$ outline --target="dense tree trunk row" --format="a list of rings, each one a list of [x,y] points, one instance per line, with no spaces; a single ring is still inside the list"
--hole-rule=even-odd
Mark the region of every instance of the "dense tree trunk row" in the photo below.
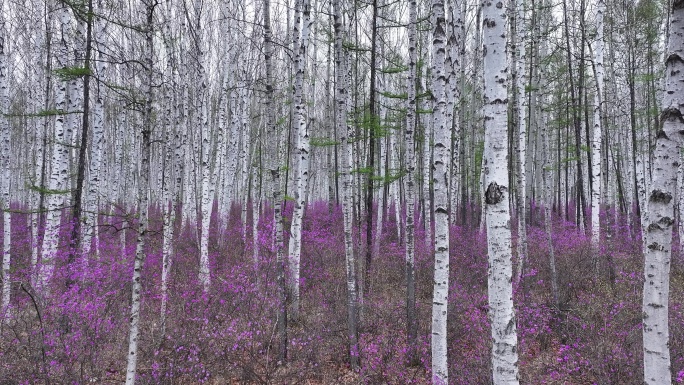
[[[622,212],[633,229],[641,227],[646,261],[644,343],[646,383],[668,383],[667,320],[668,288],[672,227],[681,220],[683,196],[678,137],[681,117],[681,0],[666,6],[651,0],[636,2],[569,0],[556,4],[535,0],[477,4],[471,1],[409,1],[407,13],[398,4],[374,1],[361,5],[339,0],[327,4],[305,0],[286,2],[147,2],[114,6],[103,1],[74,3],[34,0],[0,15],[0,136],[2,180],[0,194],[3,213],[2,313],[10,314],[15,252],[11,248],[12,202],[31,212],[30,282],[43,301],[50,301],[57,265],[81,266],[98,259],[99,232],[106,226],[120,232],[123,253],[127,235],[137,234],[133,271],[127,384],[135,381],[142,268],[145,260],[149,209],[162,210],[161,325],[165,325],[175,238],[189,226],[198,251],[195,276],[204,293],[211,293],[217,261],[213,251],[213,225],[226,230],[232,217],[239,218],[244,250],[252,246],[254,269],[260,269],[260,259],[273,257],[278,267],[278,360],[286,364],[289,322],[301,319],[301,257],[308,229],[304,227],[307,203],[324,200],[341,206],[344,230],[349,362],[356,370],[360,365],[359,340],[364,320],[364,300],[372,295],[374,260],[383,253],[380,240],[390,236],[405,251],[406,329],[410,361],[414,361],[421,327],[416,306],[416,239],[424,236],[434,262],[431,332],[433,382],[447,384],[447,310],[450,268],[449,226],[485,230],[489,241],[489,308],[492,331],[494,383],[518,383],[516,322],[513,287],[525,289],[528,226],[545,224],[555,311],[562,310],[551,235],[554,213],[592,237],[596,274],[614,276],[613,261],[600,248]],[[259,241],[261,214],[274,218],[269,251]],[[396,233],[386,234],[385,223],[396,222]],[[78,277],[69,276],[68,288]]]

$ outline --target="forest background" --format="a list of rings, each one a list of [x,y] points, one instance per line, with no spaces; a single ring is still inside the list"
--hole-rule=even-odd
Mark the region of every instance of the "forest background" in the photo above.
[[[0,381],[13,384],[88,383],[240,383],[665,384],[684,381],[683,238],[684,167],[680,159],[684,101],[684,2],[653,0],[388,1],[384,0],[203,1],[5,0],[0,2],[0,145],[3,250],[0,331]]]

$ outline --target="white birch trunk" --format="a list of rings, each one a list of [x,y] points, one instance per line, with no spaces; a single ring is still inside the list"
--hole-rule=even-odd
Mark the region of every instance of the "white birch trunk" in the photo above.
[[[343,182],[342,193],[343,217],[345,244],[345,258],[347,293],[347,304],[349,347],[350,361],[352,369],[356,370],[359,366],[357,315],[356,269],[352,233],[352,194],[353,177],[351,173],[353,160],[352,155],[352,145],[349,140],[353,135],[353,127],[347,124],[347,117],[349,97],[348,92],[350,82],[348,80],[348,56],[343,47],[343,41],[346,37],[342,7],[339,0],[333,0],[335,40],[336,97],[336,129],[340,137],[342,158],[341,177]]]
[[[670,31],[666,56],[665,87],[661,116],[662,127],[657,134],[654,156],[653,180],[648,194],[647,219],[643,231],[644,237],[645,277],[642,308],[643,316],[644,383],[649,385],[671,385],[671,367],[669,343],[668,309],[669,303],[669,287],[672,240],[672,226],[674,222],[674,202],[677,174],[677,170],[680,160],[681,136],[684,130],[684,3],[680,0],[672,4]]]
[[[599,0],[596,17],[596,28],[597,32],[594,50],[594,62],[596,82],[596,92],[594,100],[593,133],[592,144],[592,172],[591,215],[592,244],[597,247],[600,240],[600,226],[599,219],[600,209],[601,185],[602,181],[601,172],[601,149],[602,129],[601,125],[603,92],[604,72],[603,58],[604,54],[603,39],[603,14],[605,10],[605,0]]]
[[[69,170],[76,170],[78,166],[78,152],[79,140],[81,136],[80,130],[82,129],[81,125],[83,105],[83,92],[84,84],[81,78],[76,76],[71,76],[67,82],[67,103],[68,113],[66,117],[66,137],[67,141],[70,145],[69,150]],[[85,43],[85,23],[75,16],[76,28],[69,27],[73,56],[69,58],[69,66],[80,66],[83,61],[83,54]],[[65,205],[74,204],[70,202],[73,194],[66,194],[63,196]],[[75,191],[76,185],[76,178],[71,178],[71,191]],[[68,220],[71,221],[70,215]]]
[[[507,7],[505,2],[485,2],[483,9],[484,102],[485,142],[483,168],[485,191],[486,218],[489,264],[488,284],[489,314],[492,330],[492,357],[493,385],[501,385],[518,384],[518,364],[516,318],[513,303],[512,280],[512,254],[509,201],[510,188],[508,174],[507,89],[508,68],[506,50],[507,18],[506,12]]]
[[[678,209],[678,233],[680,241],[679,249],[681,254],[684,250],[684,212],[683,214],[684,206],[684,162],[680,162],[677,173],[677,184],[678,188],[677,193],[678,203],[677,201]],[[680,158],[684,158],[682,152],[680,148]]]
[[[218,184],[218,218],[218,228],[223,231],[219,231],[219,240],[220,244],[224,244],[225,236],[225,229],[229,212],[229,200],[225,193],[228,188],[228,184],[226,171],[226,160],[228,153],[228,102],[229,75],[231,71],[231,50],[228,48],[223,60],[223,71],[219,97],[218,116],[219,144],[217,163],[216,169]],[[227,27],[224,25],[228,23],[227,21],[222,24],[222,34],[227,37],[230,36]],[[224,10],[223,17],[227,19],[230,13],[230,9],[227,5]]]
[[[47,167],[46,149],[46,135],[47,127],[50,127],[51,117],[45,116],[36,124],[34,154],[35,152],[34,176],[35,185],[44,189],[44,166]],[[34,282],[36,268],[41,250],[40,226],[42,213],[36,212],[31,215],[32,243],[32,250],[30,264],[30,275],[32,283]],[[43,88],[41,100],[36,100],[36,111],[41,109],[45,110],[49,109],[49,92],[47,86]],[[29,207],[36,208],[40,208],[41,204],[41,192],[33,191],[33,204]],[[46,20],[46,24],[47,32],[52,31],[53,19],[53,14],[47,11]],[[36,62],[43,59],[37,59],[43,55],[42,48],[37,48]],[[42,47],[45,41],[45,37],[40,37],[37,46]],[[46,75],[43,71],[42,76]]]
[[[397,235],[397,239],[402,240],[402,230],[404,226],[402,224],[402,210],[400,192],[400,181],[394,181],[390,187],[390,201],[394,204],[395,210],[395,219]],[[390,132],[390,162],[392,170],[397,170],[399,167],[399,146],[397,136],[392,132]],[[414,172],[415,170],[415,153],[414,155]],[[414,118],[414,131],[415,129],[415,116]],[[415,104],[414,106],[414,112],[415,110]]]
[[[310,0],[305,0],[302,4],[303,23],[300,38],[296,40],[299,45],[296,49],[295,65],[296,65],[294,101],[294,110],[293,129],[297,139],[297,159],[295,201],[289,248],[289,286],[292,308],[292,316],[296,321],[299,317],[300,297],[299,283],[300,273],[302,223],[306,200],[306,191],[308,183],[309,154],[310,150],[309,136],[307,124],[308,116],[305,101],[302,95],[305,71],[307,63],[307,53],[310,24]],[[298,33],[298,27],[295,23],[295,33]]]
[[[258,227],[261,210],[261,196],[260,191],[261,187],[261,175],[256,171],[252,173],[252,194],[251,198],[252,212],[252,229],[253,263],[255,273],[258,280],[259,262],[259,256]],[[257,184],[260,187],[257,189]]]
[[[69,157],[69,149],[65,144],[68,138],[66,133],[65,120],[66,115],[61,112],[67,112],[66,95],[66,83],[55,78],[55,108],[58,112],[55,120],[53,145],[50,178],[48,187],[46,219],[42,250],[42,264],[38,270],[35,286],[47,294],[47,285],[52,275],[54,268],[54,259],[58,246],[62,203],[64,199],[62,194],[69,188],[67,184]],[[59,11],[59,25],[57,29],[57,41],[61,43],[56,46],[57,57],[57,67],[62,68],[67,67],[67,50],[66,41],[70,15],[67,7],[63,6]]]
[[[414,218],[415,196],[415,170],[416,166],[415,153],[416,97],[417,37],[417,0],[410,0],[409,5],[408,58],[407,96],[406,111],[405,147],[406,195],[405,254],[407,295],[406,299],[407,313],[407,334],[408,356],[409,361],[414,361],[416,357],[417,328],[415,286],[415,222]],[[400,217],[401,206],[397,202],[396,206],[397,220],[397,228],[401,228]]]
[[[249,122],[250,107],[249,96],[247,85],[243,81],[242,86],[242,104],[243,106],[241,110],[241,133],[242,143],[240,155],[241,159],[241,184],[242,200],[241,208],[242,232],[243,239],[246,244],[247,238],[247,231],[248,227],[247,222],[247,216],[249,200],[249,161],[250,157],[249,153],[251,141],[251,134]]]
[[[168,300],[168,286],[169,276],[173,261],[173,248],[174,226],[176,207],[177,200],[168,193],[170,180],[166,180],[164,185],[163,211],[162,267],[161,280],[161,297],[160,322],[161,338],[164,337],[166,329],[166,312]]]
[[[208,292],[211,281],[208,250],[209,230],[213,204],[212,184],[210,180],[210,158],[211,146],[207,107],[207,87],[203,64],[199,64],[203,67],[200,70],[201,83],[200,86],[200,115],[201,139],[202,143],[201,150],[202,190],[201,207],[201,227],[200,250],[199,280],[202,285],[204,292]]]
[[[83,229],[83,251],[89,251],[95,254],[96,259],[99,254],[98,220],[101,174],[101,166],[104,149],[105,133],[105,110],[104,101],[106,90],[104,85],[97,83],[97,87],[93,114],[91,154],[89,166],[89,171],[88,190],[85,199],[85,211]],[[103,59],[103,55],[99,53],[99,59],[96,64],[97,75],[100,80],[104,80],[108,69],[107,61]],[[104,22],[98,22],[95,37],[95,41],[100,41],[105,38],[106,31]],[[94,239],[94,247],[90,249],[91,244]]]
[[[145,102],[143,114],[141,151],[140,156],[140,170],[137,195],[139,215],[136,244],[136,251],[132,281],[131,307],[126,377],[125,385],[135,385],[137,366],[140,313],[140,308],[142,296],[142,290],[141,273],[146,257],[144,248],[147,240],[148,234],[149,179],[150,173],[151,137],[153,121],[153,59],[154,55],[153,36],[153,30],[154,10],[156,3],[146,6],[146,12],[147,20],[145,36],[145,55],[143,59],[145,64],[146,70],[144,82],[145,86]]]
[[[284,364],[287,357],[287,296],[284,272],[283,243],[283,224],[281,208],[281,201],[280,160],[285,158],[277,155],[283,146],[278,144],[283,142],[277,140],[278,134],[275,118],[275,111],[272,60],[273,52],[272,34],[270,24],[270,0],[264,0],[264,56],[266,84],[266,99],[265,103],[266,127],[267,133],[273,138],[269,142],[272,146],[270,150],[272,155],[268,160],[268,166],[271,176],[272,202],[274,209],[274,224],[275,230],[274,243],[276,252],[278,294],[279,298],[277,324],[279,339],[279,361]]]
[[[431,20],[433,28],[432,39],[432,84],[433,106],[432,118],[434,135],[433,174],[435,235],[434,248],[435,264],[434,269],[432,317],[432,368],[433,384],[448,384],[447,347],[447,314],[449,278],[449,224],[448,201],[449,174],[451,160],[450,155],[450,127],[447,123],[446,83],[448,74],[445,68],[446,52],[446,28],[444,4],[443,0],[433,0],[431,10]],[[430,227],[429,215],[426,209],[426,229]],[[425,162],[430,158],[427,151]],[[426,206],[430,196],[426,196]]]
[[[177,198],[180,182],[180,168],[179,161],[180,135],[178,135],[178,110],[174,104],[175,100],[174,96],[176,81],[176,73],[175,68],[177,64],[174,49],[168,41],[174,37],[171,29],[172,11],[172,5],[169,1],[165,8],[165,20],[163,27],[165,36],[164,47],[169,58],[167,70],[171,80],[171,84],[163,89],[163,100],[165,111],[164,121],[165,125],[165,146],[163,152],[163,160],[161,185],[162,195],[161,199],[162,215],[162,260],[161,283],[160,328],[160,339],[163,340],[166,332],[166,315],[168,300],[168,281],[173,259],[173,248],[174,226],[177,203]]]
[[[238,92],[234,89],[230,94],[231,114],[229,152],[228,163],[226,180],[229,187],[226,193],[227,197],[227,206],[229,217],[232,204],[236,196],[237,166],[239,149],[240,123],[240,117],[238,101]],[[233,76],[229,82],[230,86],[234,86],[237,84]]]
[[[425,231],[426,246],[431,249],[434,242],[432,231],[432,202],[430,197],[434,187],[431,185],[432,153],[433,148],[432,143],[432,133],[434,124],[434,120],[428,115],[423,126],[424,130],[423,144],[423,181],[422,185],[423,201],[423,213],[424,217],[422,218]],[[434,101],[425,100],[425,109],[429,109],[434,108]],[[432,60],[435,60],[433,56]]]
[[[516,278],[516,282],[520,282],[523,275],[525,262],[527,254],[527,175],[526,170],[527,148],[527,100],[526,51],[525,40],[526,34],[524,0],[513,0],[516,14],[516,36],[513,36],[516,44],[516,77],[516,109],[518,113],[517,119],[518,135],[517,140],[518,148],[516,169],[517,179],[517,197],[518,241],[517,245],[518,261],[518,268]]]
[[[0,138],[2,177],[1,186],[2,188],[0,200],[1,204],[0,208],[3,213],[3,243],[2,276],[3,283],[2,288],[2,299],[0,305],[0,321],[9,313],[10,301],[10,287],[11,229],[10,198],[10,181],[11,177],[10,162],[10,141],[11,135],[9,118],[5,115],[9,113],[9,76],[7,62],[8,56],[5,51],[5,25],[4,14],[0,18]]]
[[[462,55],[461,48],[464,37],[462,5],[463,1],[448,0],[447,6],[448,40],[447,39],[448,49],[446,62],[448,66],[447,95],[447,121],[451,128],[451,143],[452,152],[450,156],[449,203],[450,212],[456,213],[457,209],[458,187],[459,178],[457,174],[458,168],[460,130],[461,130],[458,111],[455,111],[455,107],[461,108],[460,101],[461,96],[460,91],[461,83],[459,78],[462,65]],[[456,215],[450,215],[450,223],[455,224]]]
[[[115,137],[114,166],[113,178],[110,178],[110,181],[123,181],[124,168],[124,155],[123,151],[124,143],[123,135],[126,124],[126,117],[123,112],[119,112],[117,119],[117,128]],[[123,183],[114,184],[110,189],[114,197],[118,198],[118,202],[123,210],[125,207],[124,197],[125,191],[125,182]],[[122,255],[126,245],[126,233],[124,220],[123,216],[116,219],[119,221],[119,239]],[[114,212],[114,207],[111,208]]]

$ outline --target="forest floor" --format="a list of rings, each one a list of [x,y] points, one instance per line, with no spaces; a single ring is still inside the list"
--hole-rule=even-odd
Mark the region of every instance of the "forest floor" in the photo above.
[[[349,368],[347,352],[346,295],[342,217],[339,209],[330,213],[325,202],[309,205],[304,221],[301,275],[301,319],[288,327],[288,362],[276,361],[278,345],[275,333],[277,303],[272,220],[261,217],[258,240],[243,239],[239,210],[234,208],[228,225],[213,217],[210,236],[211,288],[206,294],[198,282],[199,255],[196,228],[186,224],[176,232],[164,331],[160,314],[161,292],[161,215],[152,209],[152,232],[143,273],[143,296],[137,384],[430,384],[430,337],[433,263],[420,222],[416,240],[417,303],[419,324],[418,365],[407,365],[404,266],[404,250],[391,211],[379,236],[380,253],[373,258],[362,309],[359,333],[361,368],[357,373]],[[641,295],[643,284],[643,261],[639,231],[629,227],[627,217],[604,216],[601,247],[594,251],[586,234],[578,232],[574,224],[555,217],[552,236],[558,272],[559,302],[553,303],[548,246],[540,211],[533,210],[528,226],[529,250],[523,283],[515,288],[521,384],[642,384]],[[101,227],[98,257],[91,255],[69,265],[61,254],[49,297],[37,295],[29,285],[31,241],[27,218],[13,214],[12,311],[0,329],[0,384],[58,384],[117,383],[124,380],[135,234],[129,229],[123,236],[111,226]],[[490,384],[490,330],[487,317],[487,238],[475,228],[452,225],[448,325],[450,384]],[[670,333],[673,379],[681,383],[684,370],[684,261],[678,247],[674,247],[671,275]],[[364,255],[365,231],[355,232],[359,255]],[[255,243],[260,251],[257,271],[252,258]],[[113,219],[102,215],[102,225]],[[287,223],[291,208],[285,211]]]

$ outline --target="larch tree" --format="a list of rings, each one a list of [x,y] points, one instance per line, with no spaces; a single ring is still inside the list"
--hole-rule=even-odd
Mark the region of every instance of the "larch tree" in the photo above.
[[[491,324],[493,385],[518,384],[518,364],[516,318],[513,302],[512,271],[512,255],[509,200],[508,147],[507,111],[508,105],[508,68],[506,52],[507,20],[507,1],[485,1],[483,9],[484,105],[485,141],[483,165],[487,236],[489,266],[488,277],[489,316]]]
[[[656,136],[653,167],[653,178],[648,196],[646,215],[643,231],[644,237],[645,276],[642,307],[643,317],[644,384],[663,385],[671,384],[671,365],[669,339],[668,310],[670,289],[669,285],[672,242],[672,227],[674,223],[674,201],[678,166],[681,161],[680,149],[684,132],[684,1],[676,0],[671,5],[669,32],[665,63],[665,82],[660,119],[661,125]]]
[[[447,121],[446,83],[448,74],[445,68],[447,42],[446,37],[446,28],[444,0],[433,0],[431,12],[432,29],[432,68],[431,72],[433,107],[432,116],[434,137],[432,170],[434,190],[434,198],[433,203],[435,230],[434,255],[434,270],[432,316],[432,366],[433,384],[448,384],[447,349],[447,314],[449,278],[449,230],[448,191],[449,187],[451,135],[450,126]]]

